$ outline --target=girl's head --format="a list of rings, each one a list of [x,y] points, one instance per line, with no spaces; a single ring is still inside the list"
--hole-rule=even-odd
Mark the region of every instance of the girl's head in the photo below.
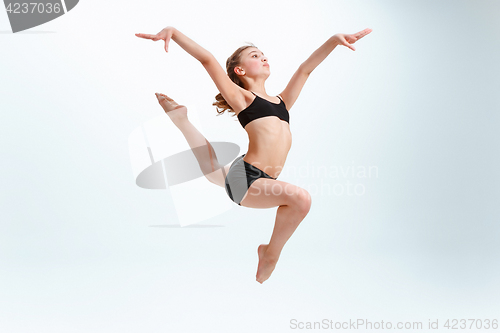
[[[258,80],[266,80],[270,74],[269,65],[267,59],[262,52],[255,46],[246,47],[239,52],[238,58],[234,60],[230,66],[227,65],[228,75],[235,76],[235,80],[239,80],[243,83],[242,87],[246,89],[251,86],[250,82]]]
[[[266,80],[270,73],[269,66],[267,63],[267,59],[257,47],[252,44],[251,45],[243,46],[237,49],[226,61],[226,68],[228,76],[236,84],[244,89],[247,89],[249,81],[260,77]],[[228,110],[228,112],[234,112],[220,93],[216,97],[216,102],[212,103],[217,107],[217,112],[221,114]]]

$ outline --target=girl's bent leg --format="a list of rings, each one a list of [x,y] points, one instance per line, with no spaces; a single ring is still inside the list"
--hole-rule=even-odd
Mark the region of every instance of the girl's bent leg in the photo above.
[[[256,277],[258,282],[262,283],[269,278],[275,267],[284,246],[309,211],[311,204],[311,198],[309,194],[306,190],[294,185],[285,182],[262,178],[255,181],[249,189],[247,194],[241,203],[242,206],[256,208],[269,208],[278,206],[274,229],[269,244],[260,245],[258,249],[259,263]]]

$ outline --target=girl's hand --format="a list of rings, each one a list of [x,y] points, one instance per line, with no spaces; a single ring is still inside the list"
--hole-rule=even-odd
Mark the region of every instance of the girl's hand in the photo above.
[[[163,40],[165,41],[165,51],[168,52],[168,45],[170,41],[174,31],[174,27],[167,27],[163,29],[160,32],[155,35],[149,34],[140,33],[134,34],[138,37],[146,39],[150,39],[154,41]]]
[[[332,37],[338,41],[340,45],[343,45],[355,51],[355,49],[351,44],[355,43],[358,40],[365,36],[371,32],[372,32],[372,29],[368,28],[364,30],[354,34],[337,34]]]

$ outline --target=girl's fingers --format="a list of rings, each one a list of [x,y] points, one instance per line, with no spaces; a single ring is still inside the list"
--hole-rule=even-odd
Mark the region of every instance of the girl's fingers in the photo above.
[[[135,35],[138,37],[140,37],[146,39],[150,39],[154,41],[157,41],[163,39],[157,35],[149,34],[147,34],[139,33]]]
[[[343,43],[342,45],[349,48],[354,51],[355,51],[355,49],[352,45],[347,42]]]
[[[170,39],[170,38],[167,37],[165,40],[165,50],[168,54],[168,47]]]
[[[341,43],[342,45],[347,47],[353,50],[354,52],[355,50],[355,49],[349,42],[346,37],[341,37]]]
[[[347,35],[346,38],[350,43],[354,43],[358,40],[370,33],[372,30],[369,28],[367,28],[367,29],[351,35]]]
[[[141,33],[136,33],[138,34],[134,34],[138,37],[148,39],[153,39],[156,35],[147,34]]]
[[[357,39],[359,39],[365,36],[371,32],[373,30],[369,28],[366,29],[354,35]]]

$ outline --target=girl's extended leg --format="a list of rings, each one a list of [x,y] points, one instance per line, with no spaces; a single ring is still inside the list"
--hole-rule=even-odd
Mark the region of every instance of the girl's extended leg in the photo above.
[[[183,134],[192,150],[198,162],[203,173],[209,181],[222,187],[225,187],[225,176],[229,170],[229,165],[224,168],[219,165],[214,149],[206,139],[187,118],[187,109],[184,105],[179,105],[172,99],[166,95],[157,93],[156,96],[160,104],[166,113]]]
[[[270,179],[260,178],[253,183],[241,203],[242,206],[253,208],[270,208],[278,206],[274,229],[269,244],[263,244],[258,247],[259,264],[256,276],[256,280],[260,283],[262,283],[269,278],[275,267],[284,246],[298,226],[308,213],[311,205],[311,198],[309,193],[304,189],[289,183]]]

